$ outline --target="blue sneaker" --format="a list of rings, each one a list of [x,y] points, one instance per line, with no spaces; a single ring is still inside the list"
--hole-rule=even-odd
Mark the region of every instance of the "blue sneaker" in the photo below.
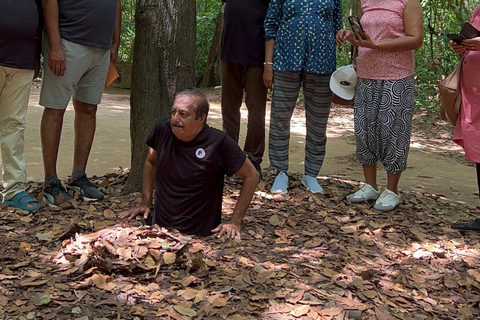
[[[288,185],[288,177],[285,172],[281,171],[276,177],[271,189],[271,193],[278,193],[285,194],[289,191],[287,191]]]
[[[323,194],[323,190],[321,186],[318,183],[317,179],[314,177],[308,175],[304,175],[302,179],[301,184],[309,191],[314,194],[320,193],[318,194]]]

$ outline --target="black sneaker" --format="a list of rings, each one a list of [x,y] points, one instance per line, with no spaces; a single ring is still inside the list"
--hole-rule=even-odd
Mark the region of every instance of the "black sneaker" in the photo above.
[[[81,193],[83,197],[84,201],[95,201],[104,199],[104,194],[92,185],[85,174],[84,174],[78,178],[74,179],[69,178],[66,183],[67,188],[75,190]]]
[[[64,201],[69,201],[73,199],[68,195],[68,194],[62,185],[60,180],[57,179],[47,185],[43,185],[44,199],[48,204],[51,207],[56,207],[62,202],[61,200],[59,204],[59,198],[63,198]]]
[[[477,218],[471,222],[457,223],[456,223],[451,226],[455,229],[460,230],[465,230],[480,231],[480,218]]]

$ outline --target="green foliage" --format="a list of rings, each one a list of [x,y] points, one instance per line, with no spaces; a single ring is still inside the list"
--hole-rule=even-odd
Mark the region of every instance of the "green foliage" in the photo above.
[[[417,108],[424,108],[428,110],[437,111],[439,106],[438,84],[444,77],[450,73],[458,62],[459,58],[452,50],[449,44],[449,40],[445,35],[449,33],[459,32],[464,22],[469,21],[472,12],[472,8],[476,5],[475,1],[469,0],[461,2],[452,0],[445,1],[437,0],[422,0],[421,3],[423,8],[424,18],[424,39],[423,46],[415,51],[416,71],[415,69],[417,91],[416,104]]]
[[[196,38],[197,50],[195,70],[195,76],[197,80],[202,76],[208,59],[211,45],[213,40],[216,22],[220,8],[223,3],[219,0],[197,0],[197,31]]]
[[[118,62],[131,63],[133,59],[133,48],[135,36],[135,23],[134,19],[136,0],[122,0],[122,29],[121,42],[119,50],[118,58]]]

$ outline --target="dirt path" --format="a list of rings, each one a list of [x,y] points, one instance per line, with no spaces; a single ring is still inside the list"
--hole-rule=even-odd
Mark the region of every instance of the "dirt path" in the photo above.
[[[450,141],[451,127],[436,123],[437,119],[429,120],[427,115],[417,115],[414,125],[414,133],[411,144],[411,150],[408,162],[408,170],[404,172],[400,185],[400,190],[413,190],[441,195],[455,201],[462,201],[475,205],[479,204],[476,185],[475,168],[463,160],[460,148]],[[88,175],[102,175],[119,167],[128,167],[130,163],[129,108],[129,91],[115,89],[105,92],[102,104],[98,111],[96,135],[87,170]],[[319,176],[332,176],[340,179],[362,181],[363,177],[361,167],[355,160],[355,144],[353,132],[353,109],[338,106],[332,109],[328,130],[327,154]],[[27,127],[25,135],[28,180],[42,181],[43,175],[39,130],[39,126],[43,108],[38,105],[39,86],[37,82],[33,87],[27,117]],[[297,109],[292,120],[290,151],[290,171],[303,173],[304,147],[304,138],[305,132],[303,111]],[[62,180],[71,172],[73,150],[73,124],[74,112],[71,106],[66,110],[58,163],[58,173]],[[221,128],[221,117],[219,101],[219,90],[209,90],[208,95],[211,105],[209,124],[214,127]],[[385,174],[380,166],[378,174],[380,186],[385,186]],[[244,121],[241,133],[241,146],[243,144],[246,122]],[[268,167],[268,155],[266,155],[262,167]],[[246,119],[246,110],[242,107],[242,119]]]

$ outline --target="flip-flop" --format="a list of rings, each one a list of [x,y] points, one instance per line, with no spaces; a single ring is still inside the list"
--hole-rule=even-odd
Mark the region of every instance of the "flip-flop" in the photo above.
[[[458,223],[453,224],[452,226],[454,229],[463,230],[467,230],[480,231],[480,218],[473,220],[472,222]]]
[[[18,208],[22,210],[28,211],[32,211],[36,210],[40,208],[40,204],[38,200],[30,196],[27,192],[23,191],[18,193],[10,200],[5,200],[5,199],[1,202],[3,203],[10,206]],[[34,203],[33,202],[37,204],[35,206],[27,207],[27,204],[32,203]]]

